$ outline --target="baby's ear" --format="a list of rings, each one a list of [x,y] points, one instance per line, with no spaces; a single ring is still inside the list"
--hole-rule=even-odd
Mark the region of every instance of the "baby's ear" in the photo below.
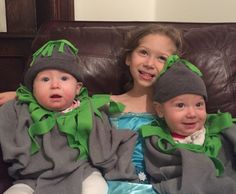
[[[163,118],[164,114],[163,113],[163,105],[160,103],[155,101],[154,104],[154,108],[159,118]]]
[[[79,94],[82,87],[83,87],[83,83],[81,82],[77,82],[77,94]]]

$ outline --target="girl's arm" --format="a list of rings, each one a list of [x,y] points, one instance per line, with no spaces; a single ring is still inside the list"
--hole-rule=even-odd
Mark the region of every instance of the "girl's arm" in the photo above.
[[[14,91],[7,91],[9,92],[4,92],[0,93],[0,106],[7,102],[8,101],[12,100],[16,98],[16,92]]]

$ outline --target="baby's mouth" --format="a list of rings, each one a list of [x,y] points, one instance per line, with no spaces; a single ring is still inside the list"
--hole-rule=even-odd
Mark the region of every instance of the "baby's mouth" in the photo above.
[[[192,123],[188,122],[190,123],[182,123],[188,128],[194,128],[196,126],[196,122],[190,122]]]
[[[55,99],[61,98],[61,95],[55,94],[53,95],[51,95],[50,98]]]

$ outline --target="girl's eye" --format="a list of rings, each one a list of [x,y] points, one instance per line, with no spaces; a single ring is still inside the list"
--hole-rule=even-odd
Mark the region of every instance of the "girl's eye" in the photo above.
[[[145,49],[141,49],[139,50],[138,51],[139,54],[144,56],[149,54],[148,53]]]
[[[48,77],[44,77],[41,79],[44,83],[45,82],[49,81],[49,78]]]
[[[163,56],[158,56],[157,59],[162,62],[165,63],[167,59],[167,57]]]
[[[62,75],[61,80],[65,81],[69,79],[67,76],[63,76]]]

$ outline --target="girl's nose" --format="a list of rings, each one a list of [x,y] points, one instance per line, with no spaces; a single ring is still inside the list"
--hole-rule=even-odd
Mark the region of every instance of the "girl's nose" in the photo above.
[[[145,66],[149,68],[153,68],[155,64],[155,57],[151,56],[149,56],[146,61]]]

